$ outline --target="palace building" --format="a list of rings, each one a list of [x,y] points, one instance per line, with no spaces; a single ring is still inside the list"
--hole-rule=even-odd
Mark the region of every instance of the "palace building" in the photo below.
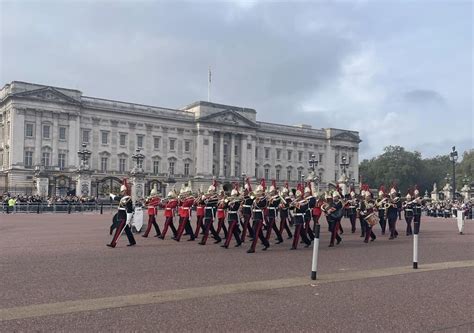
[[[189,181],[194,189],[202,185],[206,189],[214,177],[222,184],[241,182],[245,174],[254,182],[264,177],[269,182],[274,178],[281,187],[286,180],[292,187],[306,175],[310,166],[310,160],[316,160],[315,173],[320,176],[320,187],[324,189],[342,175],[341,162],[344,156],[347,177],[358,183],[358,151],[360,140],[358,132],[332,128],[315,129],[308,125],[287,125],[257,121],[256,109],[199,101],[179,109],[171,109],[85,96],[78,90],[14,81],[2,88],[0,92],[0,191],[13,193],[36,193],[39,177],[46,186],[45,195],[64,195],[76,188],[81,162],[77,152],[85,147],[91,152],[89,161],[90,195],[100,197],[116,190],[123,178],[128,177],[135,165],[132,157],[138,150],[145,156],[140,168],[146,195],[155,183],[164,194],[166,185],[173,184],[178,188]]]

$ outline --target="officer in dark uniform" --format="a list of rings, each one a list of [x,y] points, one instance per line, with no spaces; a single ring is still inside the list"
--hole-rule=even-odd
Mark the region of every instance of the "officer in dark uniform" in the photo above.
[[[414,203],[414,218],[413,220],[415,224],[418,223],[421,229],[421,216],[423,205],[423,201],[422,197],[421,197],[418,189],[416,188],[414,191],[414,198],[415,196]]]
[[[388,200],[388,208],[386,209],[387,215],[388,224],[389,224],[390,235],[389,239],[391,240],[395,239],[398,235],[398,233],[396,229],[396,224],[398,216],[398,204],[400,200],[400,199],[397,195],[397,191],[393,186],[390,191],[390,197]]]
[[[125,184],[120,187],[120,195],[117,196],[113,194],[109,194],[112,200],[119,201],[117,217],[118,226],[115,230],[115,233],[112,240],[110,244],[107,244],[108,247],[115,248],[119,238],[124,228],[129,242],[128,246],[132,246],[136,244],[133,234],[131,230],[130,224],[133,214],[133,206],[132,199],[127,193],[127,188]]]
[[[329,206],[327,210],[327,217],[331,234],[331,238],[330,242],[329,247],[334,247],[334,242],[336,239],[336,244],[340,244],[342,240],[339,234],[340,226],[340,222],[343,216],[343,206],[340,195],[338,191],[334,191],[332,197],[333,199]]]
[[[258,239],[260,239],[264,246],[263,251],[267,250],[270,245],[266,238],[263,234],[264,212],[267,207],[267,200],[264,194],[264,189],[262,185],[258,185],[255,194],[256,196],[252,206],[253,218],[253,228],[254,238],[251,246],[247,253],[254,253],[255,249]]]
[[[293,235],[289,227],[289,222],[288,224],[289,216],[289,206],[293,200],[292,199],[289,194],[288,184],[286,184],[286,186],[282,189],[281,194],[284,200],[281,201],[280,206],[279,215],[280,213],[280,234],[283,234],[283,230],[287,230],[286,231],[288,235],[288,239],[291,239]]]
[[[212,185],[208,188],[208,193],[204,199],[205,207],[205,212],[204,221],[205,229],[204,234],[202,240],[197,244],[201,245],[205,245],[210,232],[212,233],[215,240],[214,244],[215,243],[219,243],[222,239],[216,231],[213,225],[214,220],[217,207],[219,200],[218,196],[216,194],[216,185],[218,184],[214,181]]]
[[[296,250],[299,242],[300,236],[304,243],[306,244],[305,247],[309,247],[311,244],[311,240],[307,236],[305,228],[305,215],[308,210],[308,200],[303,197],[302,188],[298,188],[295,194],[295,200],[290,204],[290,208],[294,209],[294,214],[293,218],[295,229],[294,233],[292,246],[289,250]]]
[[[386,226],[385,206],[388,200],[388,198],[385,193],[384,186],[382,185],[379,190],[378,197],[376,201],[376,205],[378,210],[379,223],[381,227],[382,233],[383,236],[385,234]]]
[[[276,220],[279,207],[282,200],[281,196],[277,192],[275,181],[272,181],[272,185],[269,190],[268,211],[268,227],[266,237],[267,240],[269,240],[271,236],[272,229],[274,230],[277,237],[277,244],[283,243],[283,239],[279,229],[276,224]]]
[[[241,209],[243,220],[242,228],[241,241],[245,242],[247,231],[251,238],[254,239],[254,233],[250,221],[252,214],[252,209],[254,198],[255,198],[252,192],[252,189],[248,178],[247,177],[246,182],[244,189],[244,198]]]
[[[403,204],[402,206],[404,210],[404,215],[406,223],[406,235],[409,236],[413,234],[412,227],[412,222],[414,215],[414,202],[412,201],[412,197],[409,192],[406,196],[406,200]]]
[[[227,212],[227,218],[229,226],[225,243],[222,247],[228,248],[233,235],[237,243],[235,247],[241,246],[240,229],[238,224],[239,218],[239,210],[242,200],[239,196],[236,186],[231,192],[231,194],[227,206],[228,211]]]

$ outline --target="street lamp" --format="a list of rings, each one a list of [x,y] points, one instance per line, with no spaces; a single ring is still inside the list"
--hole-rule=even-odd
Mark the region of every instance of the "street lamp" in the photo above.
[[[453,164],[453,200],[455,200],[456,187],[455,176],[455,168],[456,162],[458,158],[458,153],[455,149],[455,146],[453,146],[450,155],[450,159]]]
[[[82,145],[82,149],[81,149],[77,152],[78,156],[79,157],[81,162],[80,166],[80,170],[85,170],[89,169],[88,161],[91,155],[91,151],[90,151],[86,148],[88,144],[84,143]]]
[[[349,162],[347,160],[345,155],[344,154],[341,158],[341,162],[340,165],[342,169],[343,175],[346,176],[346,169],[349,165]]]
[[[244,171],[241,175],[242,179],[242,188],[246,188],[245,187],[246,176],[247,176],[245,172]]]
[[[315,159],[315,155],[313,154],[312,153],[311,158],[309,161],[309,164],[312,171],[314,172],[316,167],[318,166],[318,161]]]
[[[135,167],[132,169],[132,173],[143,173],[143,160],[145,159],[145,155],[140,152],[140,148],[136,148],[136,153],[132,155],[132,159],[135,163]]]

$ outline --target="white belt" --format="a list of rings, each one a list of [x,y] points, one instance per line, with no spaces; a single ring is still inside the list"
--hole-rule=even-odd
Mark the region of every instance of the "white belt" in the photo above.
[[[212,210],[215,208],[211,207],[205,207],[206,210]]]
[[[126,208],[118,208],[118,210],[126,210]]]
[[[164,208],[167,210],[172,210],[172,208]]]
[[[243,205],[243,207],[251,207],[251,205]]]
[[[238,211],[230,211],[228,212],[229,214],[234,213],[238,213]]]
[[[183,209],[189,210],[191,208],[189,207],[180,207]]]
[[[274,210],[278,209],[275,207],[269,207],[269,209]]]
[[[224,209],[216,209],[219,211],[224,211]]]
[[[305,214],[301,213],[297,213],[293,215],[297,216],[302,216]]]
[[[413,209],[404,209],[407,211],[413,211]]]
[[[262,212],[262,210],[258,209],[254,209],[253,212]]]

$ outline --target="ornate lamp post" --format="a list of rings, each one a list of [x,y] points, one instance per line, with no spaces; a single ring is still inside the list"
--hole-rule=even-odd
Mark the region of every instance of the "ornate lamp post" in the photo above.
[[[242,179],[242,188],[246,188],[245,187],[246,176],[247,176],[245,172],[244,171],[241,175]]]
[[[135,201],[145,197],[144,188],[145,183],[144,182],[144,177],[143,162],[145,158],[145,155],[141,153],[139,148],[137,148],[135,154],[132,155],[132,159],[135,164],[134,168],[130,171],[132,187],[131,190],[132,200]]]
[[[455,199],[456,189],[455,172],[455,168],[458,157],[458,153],[455,148],[455,146],[453,146],[450,155],[450,159],[453,164],[453,186],[452,184],[453,190],[453,200]]]
[[[80,165],[79,170],[89,170],[89,166],[88,162],[91,155],[91,151],[86,148],[87,146],[87,144],[83,143],[82,145],[82,149],[80,149],[77,153],[79,158],[81,162]]]
[[[340,167],[342,168],[342,172],[345,177],[346,175],[346,169],[349,165],[349,161],[348,163],[346,156],[344,154],[341,158],[341,160]]]
[[[140,148],[136,148],[136,153],[132,155],[132,159],[135,163],[135,165],[131,172],[132,174],[133,175],[139,173],[143,173],[143,162],[145,158],[145,155],[140,152]]]
[[[320,183],[319,175],[316,175],[316,168],[318,165],[318,160],[316,160],[316,156],[313,154],[312,153],[311,158],[308,162],[310,166],[310,168],[313,174],[313,178],[317,185],[317,190],[319,193],[319,181]]]

